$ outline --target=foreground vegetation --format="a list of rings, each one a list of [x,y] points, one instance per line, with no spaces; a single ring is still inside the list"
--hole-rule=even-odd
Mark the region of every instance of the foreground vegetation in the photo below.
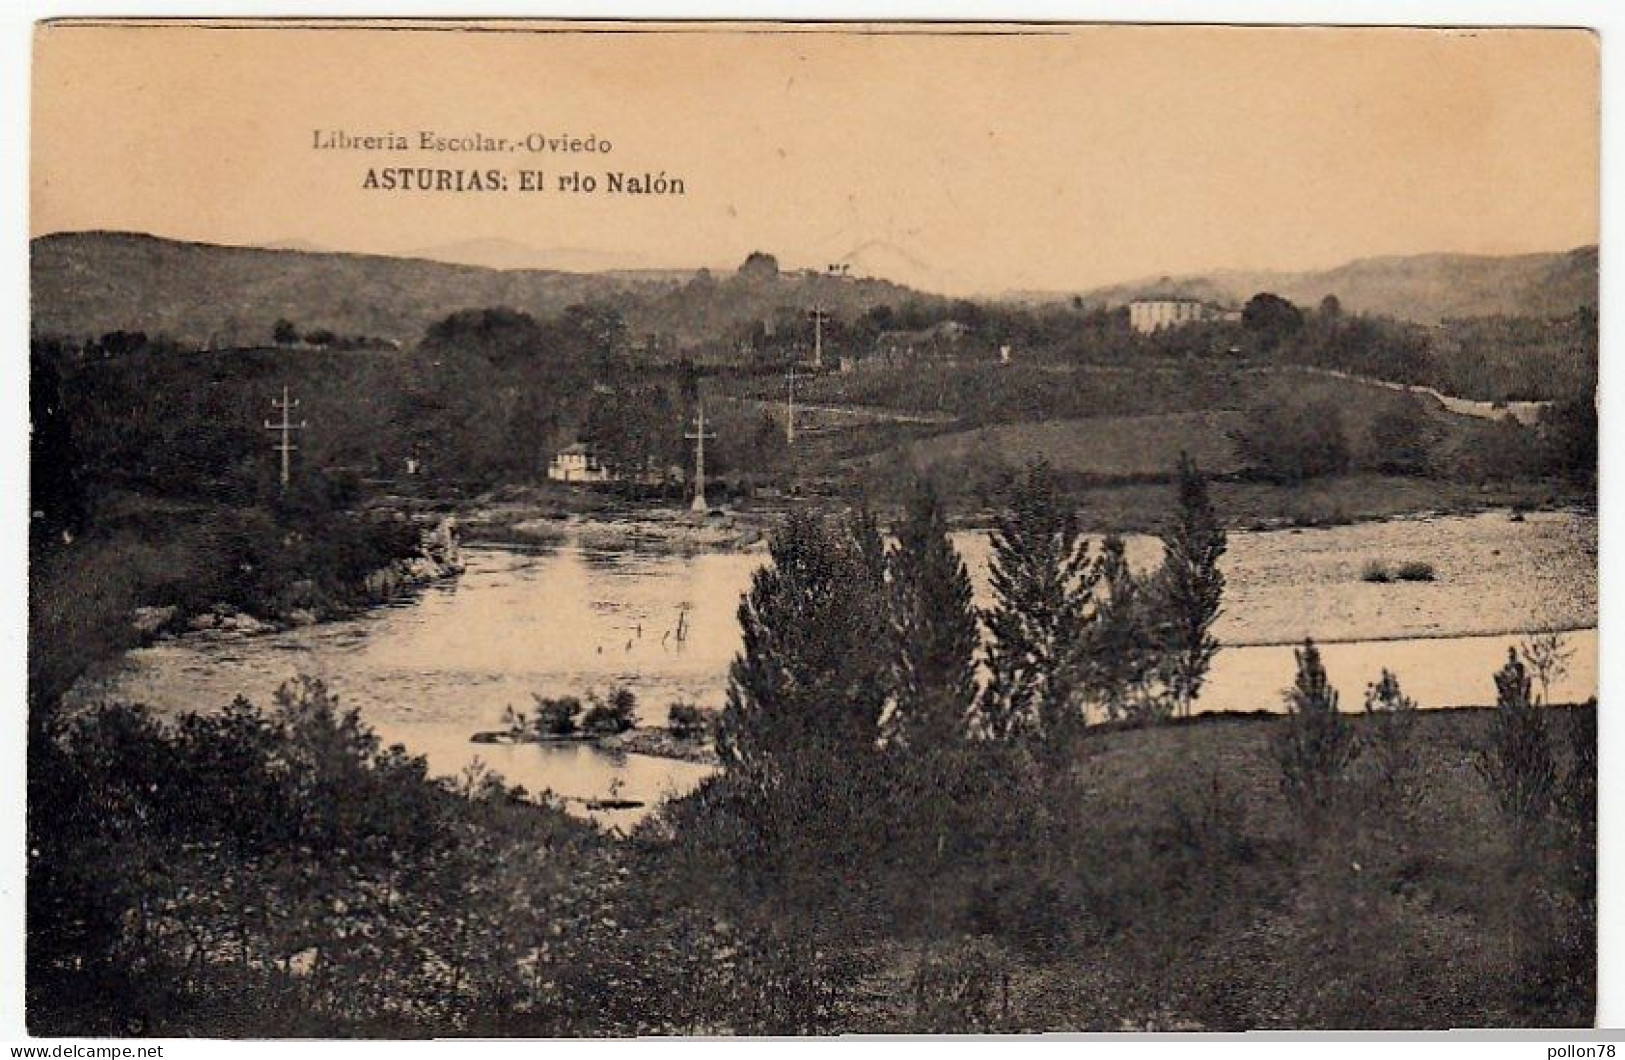
[[[919,775],[872,773],[844,824],[803,811],[769,860],[755,844],[761,821],[727,779],[714,781],[623,842],[475,777],[456,784],[426,780],[420,763],[379,750],[307,687],[266,717],[243,708],[169,732],[120,709],[81,722],[30,785],[38,822],[30,890],[29,1026],[36,1034],[279,1035],[754,1033],[1588,1025],[1594,948],[1589,822],[1565,803],[1526,841],[1511,833],[1474,764],[1493,720],[1487,710],[1426,712],[1415,724],[1413,768],[1395,789],[1374,754],[1360,756],[1335,809],[1307,828],[1282,795],[1273,739],[1281,718],[1225,717],[1090,733],[1068,775],[1049,780],[1031,759],[999,747],[972,747],[941,766],[952,784],[933,791]],[[1558,765],[1565,775],[1586,767],[1565,734],[1591,721],[1580,709],[1553,711]],[[1368,739],[1373,719],[1352,718],[1355,739]]]
[[[1284,715],[1190,717],[1214,651],[1225,539],[1200,473],[1186,460],[1162,530],[1166,561],[1151,573],[1130,573],[1116,539],[1088,541],[1049,471],[1037,466],[1009,485],[994,538],[994,604],[978,614],[939,499],[918,490],[887,546],[873,517],[790,516],[739,610],[744,636],[716,741],[725,770],[618,840],[480,772],[440,781],[399,748],[386,748],[319,683],[296,683],[263,712],[243,702],[166,722],[117,704],[74,715],[37,702],[29,746],[29,1022],[33,1032],[271,1035],[770,1033],[1580,1025],[1591,1021],[1595,943],[1595,705],[1553,709],[1545,689],[1565,661],[1560,638],[1533,641],[1485,685],[1496,709],[1418,713],[1393,674],[1374,683],[1362,715],[1341,714],[1313,643],[1304,646]],[[524,723],[558,729],[577,712],[555,700]]]

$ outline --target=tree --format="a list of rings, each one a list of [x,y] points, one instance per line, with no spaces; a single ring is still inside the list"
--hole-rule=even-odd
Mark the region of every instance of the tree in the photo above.
[[[29,485],[30,541],[38,547],[60,536],[69,538],[83,527],[87,513],[87,500],[79,449],[74,436],[72,417],[65,403],[59,363],[62,353],[58,344],[35,341],[30,343],[29,393],[30,439]]]
[[[273,342],[279,346],[288,346],[299,342],[299,333],[297,327],[290,321],[284,318],[279,318],[274,324],[272,334]]]
[[[1551,687],[1569,672],[1569,664],[1574,654],[1562,632],[1555,629],[1550,629],[1527,637],[1519,646],[1518,655],[1531,673],[1533,681],[1539,686],[1541,703],[1551,704]]]
[[[989,678],[979,706],[980,723],[994,738],[1040,737],[1056,748],[1066,743],[1079,720],[1073,694],[1088,627],[1094,616],[1092,594],[1098,572],[1092,566],[1072,508],[1061,497],[1048,464],[1036,462],[1009,488],[1005,510],[998,515],[992,535],[991,583],[995,604],[981,615],[989,636],[985,657]]]
[[[1549,463],[1555,471],[1577,482],[1594,484],[1597,476],[1598,458],[1598,416],[1594,397],[1589,393],[1584,396],[1557,402],[1543,410],[1539,424],[1539,430]]]
[[[630,490],[649,481],[659,482],[668,467],[681,461],[681,420],[667,387],[660,385],[621,388],[611,394],[594,394],[582,433],[606,467]]]
[[[1317,318],[1320,323],[1329,325],[1338,321],[1342,316],[1343,312],[1341,302],[1335,294],[1329,293],[1320,301],[1317,314]]]
[[[852,671],[860,680],[860,686],[879,696],[879,713],[894,696],[893,660],[896,647],[890,617],[887,591],[888,567],[886,544],[878,519],[865,498],[845,518],[837,531],[838,537],[851,545],[855,568],[850,593],[850,603],[863,610],[852,619],[856,629],[856,646],[850,658]],[[873,742],[873,731],[864,739]]]
[[[1353,734],[1338,709],[1338,692],[1331,686],[1314,641],[1307,638],[1302,649],[1295,650],[1297,673],[1294,686],[1283,695],[1289,716],[1278,732],[1274,752],[1282,771],[1282,785],[1290,801],[1311,822],[1330,805],[1336,795],[1346,769],[1359,752]]]
[[[1176,713],[1188,716],[1219,646],[1211,631],[1221,612],[1225,578],[1218,565],[1227,548],[1227,538],[1213,508],[1205,479],[1188,453],[1181,452],[1177,469],[1178,507],[1174,518],[1161,535],[1165,557],[1155,582],[1158,617],[1158,669]]]
[[[549,698],[533,694],[535,705],[532,724],[537,734],[544,737],[570,736],[578,731],[582,705],[579,699],[573,696]]]
[[[1374,747],[1379,776],[1383,782],[1382,795],[1389,800],[1400,800],[1409,793],[1409,776],[1417,761],[1412,739],[1417,713],[1417,704],[1412,698],[1404,694],[1396,675],[1384,668],[1378,681],[1367,687],[1365,709],[1370,743]]]
[[[586,361],[600,378],[606,378],[620,367],[627,344],[627,326],[621,312],[612,306],[594,303],[569,305],[552,325],[557,332],[557,339],[565,349],[584,351]]]
[[[1257,336],[1262,349],[1267,352],[1274,350],[1287,339],[1299,333],[1303,327],[1303,315],[1301,310],[1288,300],[1272,293],[1262,292],[1250,298],[1242,310],[1242,323],[1244,328]]]
[[[1152,694],[1156,654],[1152,585],[1134,573],[1128,561],[1123,537],[1112,533],[1103,540],[1097,565],[1096,616],[1090,630],[1088,644],[1078,678],[1090,699],[1103,707],[1107,717],[1113,719],[1143,717],[1155,712],[1161,699]]]
[[[582,718],[580,724],[581,730],[589,734],[602,736],[623,733],[635,727],[635,697],[629,690],[619,689],[608,701],[593,701]]]
[[[946,516],[934,487],[922,481],[911,496],[904,522],[897,528],[897,545],[889,554],[891,612],[895,642],[895,729],[909,746],[941,748],[962,738],[976,695],[975,654],[979,640],[970,578],[963,561],[949,540]]]
[[[872,750],[877,739],[879,719],[888,698],[884,598],[875,580],[873,563],[851,526],[835,527],[806,512],[793,512],[769,540],[770,562],[753,575],[751,588],[738,607],[743,646],[730,668],[727,702],[721,721],[717,751],[726,765],[748,771],[769,770],[800,755],[828,751],[850,756]]]
[[[775,279],[779,273],[779,263],[774,255],[761,251],[752,251],[737,270],[739,277],[750,280],[766,281]]]
[[[501,369],[543,358],[547,351],[546,330],[537,320],[528,314],[504,307],[459,310],[433,323],[426,330],[420,347],[424,352],[439,355],[442,359],[479,357],[491,367]],[[571,354],[579,354],[579,350],[567,350]]]
[[[1487,781],[1503,814],[1515,825],[1520,835],[1540,821],[1550,807],[1557,784],[1557,773],[1542,701],[1533,694],[1533,681],[1515,649],[1508,649],[1508,661],[1494,676],[1497,693],[1497,706],[1491,724],[1488,742],[1478,753],[1477,764],[1480,773]]]

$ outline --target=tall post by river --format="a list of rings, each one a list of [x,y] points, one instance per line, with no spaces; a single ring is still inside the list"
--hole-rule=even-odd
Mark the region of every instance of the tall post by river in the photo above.
[[[698,405],[695,429],[684,436],[695,441],[695,465],[694,492],[690,507],[692,512],[705,513],[708,509],[705,493],[705,441],[709,438],[715,438],[715,434],[707,434],[703,402]]]

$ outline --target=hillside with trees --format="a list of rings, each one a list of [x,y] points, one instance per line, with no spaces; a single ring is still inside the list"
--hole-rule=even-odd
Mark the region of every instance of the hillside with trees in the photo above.
[[[1442,254],[1364,258],[1330,269],[1293,272],[1274,271],[1220,270],[1204,274],[1150,278],[1097,288],[1080,293],[1085,304],[1115,306],[1141,297],[1174,296],[1239,305],[1258,291],[1272,291],[1300,305],[1315,305],[1328,295],[1336,295],[1349,312],[1379,314],[1424,325],[1451,318],[1486,316],[1561,316],[1598,303],[1598,248],[1590,245],[1565,252],[1505,256]],[[1046,296],[1029,293],[1024,300],[1046,300]]]
[[[404,345],[415,342],[433,322],[465,308],[504,307],[536,316],[553,315],[574,304],[610,306],[625,316],[633,338],[692,344],[718,339],[731,348],[735,336],[786,307],[809,309],[818,304],[833,314],[853,317],[877,305],[897,307],[919,296],[890,282],[779,270],[769,255],[760,255],[762,267],[720,276],[699,269],[682,278],[671,270],[578,273],[532,270],[503,270],[377,255],[254,248],[183,242],[130,232],[75,232],[43,236],[31,242],[32,333],[83,338],[120,330],[162,336],[188,347],[235,347],[269,343],[278,320],[287,320],[303,333],[315,330],[376,337]]]

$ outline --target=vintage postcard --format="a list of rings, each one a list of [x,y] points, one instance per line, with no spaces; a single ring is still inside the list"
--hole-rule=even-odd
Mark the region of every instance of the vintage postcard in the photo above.
[[[33,1036],[557,1037],[1590,1027],[1596,1006],[1598,158],[1599,40],[1587,30],[1096,25],[134,20],[39,23],[32,72],[26,1023]]]

